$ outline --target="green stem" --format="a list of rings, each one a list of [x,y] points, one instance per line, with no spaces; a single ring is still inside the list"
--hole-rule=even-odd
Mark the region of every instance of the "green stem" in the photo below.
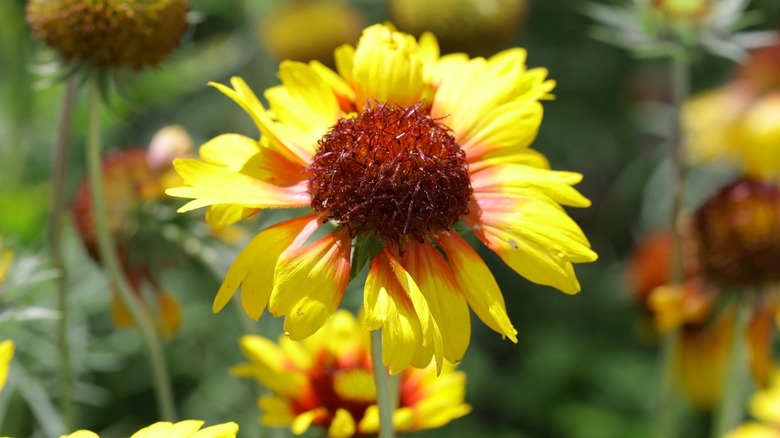
[[[73,373],[71,359],[69,332],[68,283],[67,273],[62,250],[62,224],[67,206],[65,189],[68,166],[70,128],[74,103],[77,87],[75,79],[71,78],[67,82],[58,122],[53,162],[52,179],[52,202],[49,229],[49,243],[51,260],[54,268],[57,272],[58,305],[60,316],[58,323],[60,406],[66,427],[68,431],[76,430],[76,413],[73,398]]]
[[[381,330],[376,330],[371,332],[371,346],[372,366],[376,388],[377,398],[377,402],[379,410],[379,438],[394,438],[394,429],[392,421],[394,408],[391,402],[389,387],[389,376],[382,362],[382,334]]]
[[[158,406],[158,411],[161,421],[177,421],[172,391],[161,344],[150,315],[141,308],[120,266],[113,240],[108,227],[101,167],[100,120],[100,87],[96,78],[92,78],[90,91],[89,132],[86,151],[93,209],[95,220],[98,247],[101,260],[107,272],[110,281],[116,289],[123,303],[130,313],[135,324],[139,329],[149,357]]]
[[[713,419],[712,438],[720,438],[736,427],[742,419],[743,406],[745,399],[745,384],[748,379],[746,332],[752,308],[749,300],[745,299],[738,303],[738,312],[734,322],[734,327],[731,354],[724,378],[718,405]]]
[[[687,50],[681,48],[679,52],[671,58],[671,82],[673,111],[672,116],[672,124],[668,146],[668,152],[672,169],[672,198],[670,220],[672,235],[672,249],[669,282],[671,286],[680,285],[684,280],[683,239],[681,231],[677,224],[683,206],[685,169],[682,154],[682,130],[680,118],[682,107],[689,94],[689,79],[690,75]],[[665,335],[661,352],[662,374],[660,389],[659,406],[658,437],[663,438],[674,438],[677,433],[677,398],[673,380],[674,354],[679,337],[679,330],[675,329]]]

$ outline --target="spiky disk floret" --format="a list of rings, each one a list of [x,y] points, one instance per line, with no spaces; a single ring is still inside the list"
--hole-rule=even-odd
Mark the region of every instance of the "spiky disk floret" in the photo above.
[[[313,208],[348,228],[353,237],[363,233],[370,233],[401,246],[411,237],[421,241],[425,236],[446,230],[463,215],[467,213],[471,190],[465,154],[444,125],[425,114],[419,104],[407,108],[393,107],[381,105],[368,109],[356,117],[341,119],[319,143],[319,148],[309,170],[311,174],[309,182]]]

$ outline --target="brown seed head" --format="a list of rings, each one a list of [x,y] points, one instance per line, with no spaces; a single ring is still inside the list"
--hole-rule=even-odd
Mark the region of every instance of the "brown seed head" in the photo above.
[[[410,237],[421,241],[425,236],[446,230],[468,211],[468,202],[471,195],[471,187],[464,153],[444,125],[423,113],[421,103],[405,108],[380,105],[368,109],[354,118],[342,118],[319,143],[319,147],[310,169],[309,189],[312,197],[312,207],[327,218],[347,227],[353,237],[359,234],[370,233],[402,248]]]
[[[181,38],[187,27],[186,16],[189,7],[187,0],[30,0],[27,6],[27,20],[32,29],[34,38],[44,41],[58,52],[67,61],[89,64],[99,69],[118,68],[128,68],[136,71],[155,66],[165,59],[179,44]]]

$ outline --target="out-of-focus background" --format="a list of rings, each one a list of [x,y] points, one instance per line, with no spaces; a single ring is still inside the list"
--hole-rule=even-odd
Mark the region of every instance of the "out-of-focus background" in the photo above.
[[[344,43],[355,44],[365,25],[387,21],[416,36],[429,29],[439,38],[443,53],[464,51],[473,56],[486,56],[515,45],[528,49],[528,67],[545,67],[556,81],[555,100],[544,103],[545,114],[539,134],[532,147],[546,154],[555,169],[581,172],[585,178],[577,188],[593,202],[592,208],[568,211],[582,227],[600,258],[597,262],[576,267],[583,291],[573,297],[522,279],[485,248],[479,250],[500,283],[519,341],[515,346],[475,320],[471,345],[459,368],[468,374],[467,400],[473,407],[472,414],[419,436],[475,437],[594,438],[650,436],[655,422],[659,380],[658,340],[632,296],[626,274],[627,260],[638,239],[669,222],[669,167],[665,159],[666,106],[669,100],[668,61],[635,59],[627,52],[591,38],[594,21],[583,13],[585,2],[574,0],[371,0],[225,1],[191,0],[190,28],[180,48],[160,67],[138,74],[123,73],[101,116],[106,152],[148,145],[156,131],[167,125],[182,125],[197,146],[219,134],[235,132],[257,137],[252,120],[236,105],[206,82],[227,83],[232,75],[242,76],[257,93],[278,83],[276,72],[280,59],[317,60],[332,65],[333,48]],[[0,338],[14,338],[17,348],[8,388],[0,394],[0,436],[45,436],[61,422],[56,413],[57,373],[55,287],[45,255],[53,147],[57,115],[64,88],[58,78],[57,57],[32,37],[24,18],[24,1],[1,0],[0,13],[0,236],[16,255],[6,294],[0,297]],[[182,303],[181,329],[166,341],[165,349],[182,418],[201,418],[209,424],[237,420],[241,437],[285,435],[260,427],[255,399],[262,389],[228,374],[229,367],[244,361],[236,340],[247,330],[275,338],[281,333],[281,321],[266,314],[256,324],[233,306],[213,315],[210,307],[222,276],[247,237],[284,217],[282,212],[263,212],[227,241],[211,240],[200,219],[203,212],[193,212],[179,230],[198,230],[198,240],[174,230],[168,234],[176,262],[157,266],[160,286]],[[134,330],[117,329],[111,321],[112,296],[100,272],[86,252],[71,220],[65,231],[66,264],[69,268],[80,424],[109,436],[123,436],[156,420],[154,397],[142,345]],[[75,109],[66,193],[71,201],[83,176],[87,93],[80,93]],[[693,62],[692,88],[697,91],[726,83],[735,68],[733,62],[703,53]],[[695,206],[708,191],[726,181],[729,173],[716,171],[690,173],[688,205]],[[684,404],[680,436],[702,436],[709,415]],[[763,14],[755,29],[780,27],[780,4],[775,0],[754,0],[749,8]],[[360,285],[350,285],[343,306],[355,310],[360,302]],[[169,251],[152,240],[140,252]]]

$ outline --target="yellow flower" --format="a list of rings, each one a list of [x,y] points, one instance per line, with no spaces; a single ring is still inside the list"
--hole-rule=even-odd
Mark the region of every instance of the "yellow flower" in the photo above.
[[[158,422],[138,431],[131,436],[131,438],[235,438],[238,430],[238,426],[235,422],[230,422],[208,427],[204,429],[200,429],[204,422],[196,420],[186,420],[175,423],[165,422]],[[80,430],[69,435],[63,436],[59,438],[101,438],[96,433],[85,430]]]
[[[741,69],[735,80],[722,88],[706,91],[692,98],[683,108],[682,123],[688,137],[686,145],[687,154],[693,165],[717,161],[734,162],[744,173],[759,179],[780,179],[780,78],[780,44],[757,51]]]
[[[15,344],[10,340],[6,340],[0,343],[0,391],[4,386],[7,379],[10,365],[14,352],[15,348]]]
[[[756,422],[750,421],[743,424],[731,432],[724,436],[724,438],[780,438],[780,371],[775,370],[773,375],[770,386],[754,394],[749,401],[748,409],[752,416],[761,422]]]
[[[319,63],[282,62],[279,73],[282,84],[265,91],[271,109],[266,109],[241,78],[232,78],[232,87],[213,84],[249,112],[261,133],[260,141],[235,134],[220,135],[200,147],[201,159],[179,159],[173,163],[188,186],[167,190],[171,196],[193,198],[180,212],[210,205],[207,219],[212,226],[223,227],[265,208],[312,207],[312,213],[268,228],[257,235],[237,257],[215,299],[213,310],[220,311],[241,285],[243,308],[256,320],[266,307],[276,316],[286,315],[284,327],[293,341],[311,336],[333,315],[351,277],[370,261],[364,296],[365,326],[371,330],[383,329],[383,361],[396,374],[411,364],[424,368],[434,355],[438,363],[460,361],[470,340],[469,305],[488,326],[516,343],[516,332],[508,318],[501,292],[486,264],[453,227],[460,222],[513,269],[530,280],[576,294],[580,289],[572,264],[597,259],[582,231],[560,206],[586,207],[591,203],[571,186],[581,180],[580,174],[550,170],[546,158],[528,147],[535,137],[542,118],[540,99],[549,98],[554,82],[546,79],[546,69],[525,69],[525,50],[512,48],[487,59],[453,55],[440,57],[437,43],[430,33],[417,40],[385,24],[367,27],[357,46],[341,46],[335,53],[338,74]],[[336,226],[335,231],[308,244],[307,240],[326,222]]]
[[[243,336],[241,346],[250,363],[239,365],[230,370],[235,376],[256,378],[274,394],[258,399],[259,406],[263,412],[260,421],[265,425],[290,427],[295,434],[303,434],[312,424],[327,429],[329,437],[344,437],[376,435],[379,421],[375,387],[371,364],[368,332],[361,329],[357,320],[347,311],[339,310],[322,329],[302,342],[293,341],[283,335],[277,344],[260,336]],[[470,412],[470,406],[464,403],[465,387],[465,374],[454,370],[452,365],[445,366],[438,378],[436,367],[432,364],[424,369],[406,368],[400,375],[398,387],[398,407],[394,412],[393,422],[395,430],[407,432],[439,427]]]

